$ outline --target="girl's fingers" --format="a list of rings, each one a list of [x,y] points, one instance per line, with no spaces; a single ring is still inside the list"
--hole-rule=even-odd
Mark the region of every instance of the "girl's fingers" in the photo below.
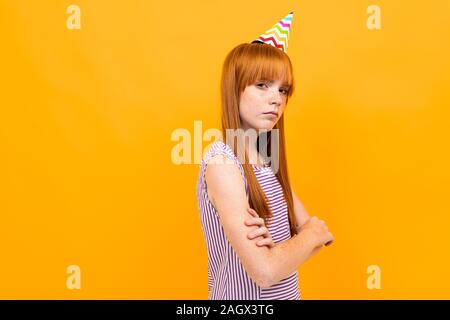
[[[249,219],[245,220],[245,224],[248,225],[253,225],[264,226],[264,222],[263,219],[259,218],[251,217],[253,218],[247,218]]]
[[[247,210],[251,215],[255,217],[259,217],[259,216],[256,211],[249,207],[248,206]]]
[[[274,244],[271,238],[267,238],[263,239],[257,242],[257,245],[260,246],[264,246],[273,247],[274,245]]]
[[[247,235],[249,239],[253,239],[257,237],[259,235],[254,232],[260,230],[258,229],[255,230],[252,230],[254,231],[248,233],[248,235]]]
[[[247,218],[249,219],[245,220],[245,223],[247,226],[256,225],[259,223],[254,219],[256,218]]]
[[[265,224],[264,219],[260,218],[256,211],[249,207],[247,210],[252,216],[252,218],[248,218],[245,222],[246,225],[249,226],[255,225],[259,227],[247,234],[249,239],[253,239],[260,236],[262,236],[265,238],[262,240],[261,246],[267,246],[271,247],[274,246],[272,239],[268,230],[265,226]]]
[[[268,232],[267,228],[263,227],[261,227],[259,228],[254,230],[249,233],[248,236],[252,239],[256,237],[261,236],[265,237],[265,238],[270,236],[269,232]]]

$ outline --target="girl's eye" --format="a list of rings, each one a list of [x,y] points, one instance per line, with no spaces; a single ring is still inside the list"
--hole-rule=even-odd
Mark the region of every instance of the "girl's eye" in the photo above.
[[[258,87],[263,88],[264,86],[268,87],[267,83],[258,83],[257,85]],[[289,94],[288,93],[288,90],[284,89],[280,89],[281,92],[285,95]]]

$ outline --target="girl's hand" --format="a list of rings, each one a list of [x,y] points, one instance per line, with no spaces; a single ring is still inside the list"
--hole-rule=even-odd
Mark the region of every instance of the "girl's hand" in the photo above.
[[[306,221],[306,222],[301,228],[300,235],[307,237],[308,240],[312,242],[313,248],[331,245],[334,241],[334,238],[331,232],[329,232],[328,228],[325,221],[319,219],[319,218],[315,216]]]
[[[259,240],[256,244],[261,247],[262,246],[266,246],[270,248],[274,247],[275,245],[269,232],[269,231],[265,225],[264,220],[260,218],[256,211],[248,207],[247,211],[253,216],[245,221],[246,226],[258,225],[258,229],[253,230],[248,233],[247,238],[252,239],[256,238],[263,235],[264,239]]]

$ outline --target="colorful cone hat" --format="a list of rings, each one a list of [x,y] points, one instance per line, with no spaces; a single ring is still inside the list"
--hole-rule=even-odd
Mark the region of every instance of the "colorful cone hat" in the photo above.
[[[291,24],[292,22],[293,12],[290,12],[288,15],[278,22],[268,30],[252,42],[253,43],[257,42],[264,43],[271,45],[281,50],[287,54],[288,41]]]

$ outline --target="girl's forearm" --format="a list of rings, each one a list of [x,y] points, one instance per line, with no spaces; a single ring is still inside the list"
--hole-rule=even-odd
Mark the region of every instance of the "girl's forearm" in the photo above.
[[[288,240],[278,244],[269,250],[269,279],[268,281],[270,286],[288,277],[300,267],[304,263],[309,259],[314,248],[309,238],[303,233],[298,233]]]

